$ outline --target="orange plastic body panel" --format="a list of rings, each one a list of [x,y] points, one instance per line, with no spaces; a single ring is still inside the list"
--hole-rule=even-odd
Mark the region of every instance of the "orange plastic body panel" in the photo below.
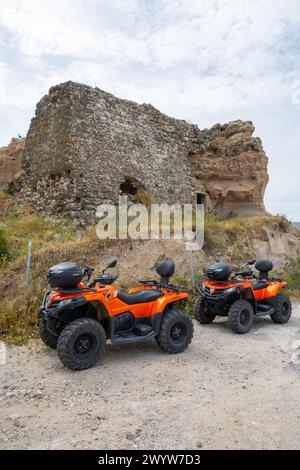
[[[226,283],[222,283],[222,284],[214,282],[207,280],[204,281],[204,285],[212,289],[228,289],[231,287],[235,287],[241,285],[246,288],[251,288],[254,298],[259,301],[278,295],[281,289],[287,286],[287,282],[283,281],[268,281],[268,286],[265,288],[257,290],[253,290],[252,286],[252,282],[256,281],[258,279],[248,279],[246,280],[242,280],[239,282],[230,282],[230,280]]]
[[[188,294],[184,292],[169,292],[162,288],[164,295],[154,301],[145,303],[141,303],[129,305],[125,303],[117,297],[118,289],[114,286],[104,286],[96,285],[94,291],[88,290],[75,293],[66,294],[57,290],[52,291],[48,302],[48,306],[55,301],[60,301],[76,297],[84,297],[89,302],[101,302],[104,306],[110,316],[114,316],[124,312],[130,311],[136,318],[141,317],[150,317],[157,313],[162,313],[167,305],[181,300],[188,299]],[[127,292],[134,292],[140,290],[148,289],[150,286],[141,286],[131,289]],[[78,287],[85,289],[84,284],[79,284]]]
[[[280,282],[277,281],[273,282],[269,282],[269,286],[264,289],[260,289],[256,291],[253,291],[255,299],[258,301],[262,300],[278,295],[281,289],[287,286],[287,282],[284,281]]]

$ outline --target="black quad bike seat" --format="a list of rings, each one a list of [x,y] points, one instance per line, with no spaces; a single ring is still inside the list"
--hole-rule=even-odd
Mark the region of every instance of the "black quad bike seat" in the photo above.
[[[268,282],[267,282],[263,280],[258,280],[253,282],[252,283],[252,287],[254,291],[266,288],[268,286]]]
[[[161,290],[157,289],[147,289],[143,290],[139,290],[135,292],[131,293],[123,293],[119,292],[117,297],[125,303],[130,305],[140,303],[144,303],[153,301],[157,299],[162,296],[163,296],[163,292]]]

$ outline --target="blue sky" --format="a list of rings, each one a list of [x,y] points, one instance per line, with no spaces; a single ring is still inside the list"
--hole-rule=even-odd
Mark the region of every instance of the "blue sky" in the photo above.
[[[268,211],[287,215],[294,220],[300,220],[300,191],[299,186],[300,154],[300,0],[294,0],[38,0],[0,0],[0,145],[5,145],[13,135],[26,133],[37,102],[52,85],[69,80],[77,81],[99,87],[120,97],[150,103],[162,111],[197,124],[201,128],[239,118],[254,121],[257,135],[261,137],[269,159],[270,180],[265,200]]]

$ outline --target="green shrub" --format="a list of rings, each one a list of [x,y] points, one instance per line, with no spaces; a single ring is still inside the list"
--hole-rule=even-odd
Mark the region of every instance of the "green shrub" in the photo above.
[[[290,263],[279,273],[280,277],[281,277],[288,282],[287,293],[293,297],[299,299],[300,297],[300,261],[297,260]]]
[[[278,269],[276,268],[272,271],[271,276],[276,278],[280,278],[287,281],[288,285],[286,289],[284,289],[284,293],[290,295],[293,299],[298,300],[300,299],[300,260],[297,260],[288,262],[282,267]]]
[[[8,246],[5,235],[3,230],[0,229],[0,262],[1,264],[1,260],[8,254]]]

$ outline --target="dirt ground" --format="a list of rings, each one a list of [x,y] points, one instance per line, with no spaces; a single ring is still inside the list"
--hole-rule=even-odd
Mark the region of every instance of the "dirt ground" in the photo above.
[[[144,344],[119,347],[108,345],[103,362],[90,370],[73,372],[63,367],[54,350],[48,350],[39,340],[23,347],[7,347],[7,363],[0,366],[0,449],[227,449],[300,449],[300,306],[296,306],[291,322],[286,325],[275,325],[268,319],[258,319],[250,334],[240,336],[232,333],[224,319],[207,326],[196,324],[193,343],[185,353],[175,356],[161,352],[154,341]]]

